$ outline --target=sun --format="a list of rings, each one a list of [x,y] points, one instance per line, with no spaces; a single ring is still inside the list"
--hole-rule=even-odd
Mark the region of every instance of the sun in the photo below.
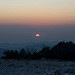
[[[36,34],[36,37],[40,37],[40,34]]]

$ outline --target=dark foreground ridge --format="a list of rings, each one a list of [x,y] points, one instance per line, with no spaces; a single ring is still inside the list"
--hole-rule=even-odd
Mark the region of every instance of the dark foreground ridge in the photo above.
[[[75,62],[75,43],[71,42],[72,41],[67,42],[61,41],[63,42],[60,42],[52,48],[48,47],[46,47],[42,48],[38,53],[36,49],[35,52],[31,53],[29,49],[27,51],[24,49],[20,50],[20,52],[16,50],[14,51],[15,50],[10,50],[3,52],[3,55],[5,55],[0,58],[5,59],[28,59],[35,60],[43,58],[48,59],[52,59],[65,60],[74,60]]]

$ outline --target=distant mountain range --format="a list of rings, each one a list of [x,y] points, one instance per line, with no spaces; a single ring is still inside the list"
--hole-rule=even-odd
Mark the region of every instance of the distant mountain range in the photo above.
[[[21,50],[23,48],[29,48],[31,50],[36,50],[34,49],[41,50],[41,48],[45,47],[46,46],[52,47],[58,43],[57,41],[52,41],[54,42],[41,42],[29,43],[0,43],[0,56],[2,56],[2,53],[6,50]]]

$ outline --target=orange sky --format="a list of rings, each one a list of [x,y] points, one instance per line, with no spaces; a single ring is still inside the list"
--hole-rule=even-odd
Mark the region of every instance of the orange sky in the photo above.
[[[55,25],[60,24],[64,25],[69,24],[75,24],[75,0],[1,0],[0,3],[0,24],[22,24],[27,25],[25,24],[30,25]]]

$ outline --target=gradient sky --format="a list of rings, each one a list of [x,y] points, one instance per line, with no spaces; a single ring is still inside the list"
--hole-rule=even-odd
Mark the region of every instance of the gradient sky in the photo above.
[[[75,24],[75,0],[0,0],[0,23],[3,24],[3,23],[7,24],[5,23],[10,24],[21,24],[36,25],[49,25],[64,24]]]
[[[0,0],[0,42],[20,42],[41,41],[39,42],[44,41],[55,41],[66,40],[70,40],[75,41],[75,0]],[[38,33],[40,34],[40,37],[38,38],[35,37],[35,34]]]

